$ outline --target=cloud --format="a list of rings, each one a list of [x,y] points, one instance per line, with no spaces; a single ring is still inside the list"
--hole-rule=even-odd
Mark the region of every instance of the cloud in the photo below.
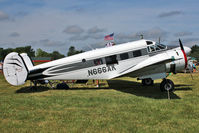
[[[160,39],[164,41],[164,38],[165,40],[168,34],[168,32],[160,28],[153,28],[149,30],[136,33],[137,35],[141,35],[142,34],[143,35],[145,39],[151,39],[156,40],[160,37],[162,38]]]
[[[90,37],[87,35],[77,35],[70,37],[69,40],[72,41],[81,41],[86,40]]]
[[[8,14],[4,13],[5,12],[0,11],[0,21],[4,20],[8,20],[9,18]]]
[[[190,47],[194,45],[199,44],[199,38],[185,38],[181,39],[181,40],[184,46],[189,46]],[[179,45],[179,43],[178,39],[171,41],[170,44],[175,45]]]
[[[68,39],[71,41],[84,41],[89,39],[93,39],[97,40],[98,39],[102,39],[103,40],[104,35],[100,34],[101,33],[105,31],[105,29],[99,28],[96,26],[93,27],[87,30],[88,31],[84,33],[86,34],[78,34],[78,33],[75,35],[74,35]]]
[[[184,13],[181,11],[171,11],[169,12],[165,12],[158,15],[159,18],[163,18],[173,16],[182,15]]]
[[[69,34],[80,34],[84,32],[84,31],[80,26],[76,25],[72,25],[70,26],[69,26],[66,28],[65,29],[63,32]]]
[[[194,33],[186,31],[184,32],[178,32],[173,35],[176,37],[180,37],[189,36],[193,34]]]
[[[43,39],[45,40],[40,40],[39,43],[40,44],[47,47],[56,47],[63,46],[66,44],[64,42],[58,41],[52,41],[48,39]]]
[[[186,38],[182,40],[183,44],[187,46],[191,46],[190,47],[196,44],[199,44],[199,38]]]
[[[76,35],[69,38],[70,41],[85,41],[89,39],[94,39],[95,40],[102,39],[103,41],[103,38],[104,40],[103,35],[99,34],[88,34],[84,35]]]
[[[88,30],[89,35],[90,34],[94,34],[104,32],[105,30],[106,29],[101,29],[96,26],[95,26],[89,29]]]
[[[115,38],[123,40],[135,39],[137,37],[136,33],[131,33],[127,34],[123,33],[118,33],[120,34],[116,34],[115,37]]]
[[[160,36],[162,41],[163,40],[167,37],[168,34],[169,33],[160,28],[153,28],[148,30],[143,31],[139,31],[135,33],[131,33],[127,34],[121,33],[115,35],[115,40],[119,43],[130,41],[132,41],[140,39],[140,35],[143,35],[144,39],[148,39],[157,40]]]
[[[19,37],[21,35],[17,32],[14,32],[9,35],[11,37]]]

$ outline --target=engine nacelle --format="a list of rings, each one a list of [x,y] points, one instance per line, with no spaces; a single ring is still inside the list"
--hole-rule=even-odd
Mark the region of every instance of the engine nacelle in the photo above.
[[[174,61],[167,63],[166,64],[166,71],[167,73],[171,72],[175,73],[180,72],[186,68],[185,65],[186,64],[185,61],[184,56],[182,51],[178,49],[170,51],[167,52],[167,54],[172,58],[170,59]]]

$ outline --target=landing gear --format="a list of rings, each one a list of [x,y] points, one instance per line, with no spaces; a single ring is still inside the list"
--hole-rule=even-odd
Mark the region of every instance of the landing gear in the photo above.
[[[163,79],[163,80],[160,85],[160,89],[162,92],[165,91],[169,91],[170,92],[174,90],[174,83],[169,79]]]
[[[148,79],[142,79],[142,84],[148,86],[155,84],[154,83],[154,81],[150,78],[146,78]]]

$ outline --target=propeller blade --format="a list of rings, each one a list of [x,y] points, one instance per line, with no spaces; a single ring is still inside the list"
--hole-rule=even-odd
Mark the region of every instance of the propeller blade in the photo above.
[[[185,70],[187,67],[187,62],[188,64],[187,57],[187,56],[184,50],[183,44],[182,43],[180,39],[179,38],[179,42],[183,55],[184,55],[185,65]]]
[[[182,43],[180,39],[179,38],[179,43],[182,51],[183,50],[184,52],[184,48]]]

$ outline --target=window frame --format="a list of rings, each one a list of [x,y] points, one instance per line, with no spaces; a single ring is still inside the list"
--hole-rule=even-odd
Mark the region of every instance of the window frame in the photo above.
[[[120,60],[125,60],[129,59],[129,53],[127,52],[125,53],[121,53],[120,56]]]
[[[100,65],[104,64],[103,63],[103,62],[102,58],[97,58],[99,59],[94,59],[93,62],[95,66]]]
[[[134,51],[133,52],[133,57],[138,57],[142,56],[142,54],[141,50],[136,50]]]
[[[107,65],[118,64],[117,55],[113,55],[105,57],[106,66]],[[110,60],[109,61],[109,59],[110,59]]]

